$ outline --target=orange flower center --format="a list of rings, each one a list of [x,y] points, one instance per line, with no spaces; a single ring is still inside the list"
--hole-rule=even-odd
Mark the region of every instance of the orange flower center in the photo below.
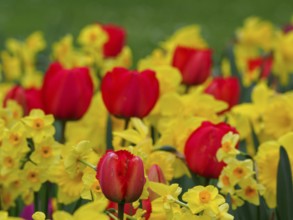
[[[20,138],[18,134],[14,133],[12,133],[9,138],[10,143],[13,145],[18,145],[20,141]]]
[[[43,158],[48,158],[52,155],[52,151],[51,147],[47,146],[42,146],[41,149],[41,154]]]
[[[201,202],[202,203],[208,203],[211,199],[211,195],[209,191],[205,190],[204,190],[200,192],[199,195],[199,199]]]
[[[233,170],[233,174],[239,179],[243,177],[245,173],[242,167],[238,167]]]
[[[232,147],[231,148],[231,143],[229,142],[224,142],[222,146],[222,150],[227,153],[230,151],[231,151]]]
[[[27,176],[28,180],[32,182],[37,182],[38,180],[38,176],[36,172],[34,171],[30,171]]]
[[[12,159],[10,156],[8,156],[4,158],[4,167],[5,165],[8,169],[9,168],[13,167],[14,163],[13,157]]]
[[[253,188],[249,186],[248,185],[245,189],[245,195],[248,197],[254,197],[257,193],[256,189]]]
[[[42,119],[38,118],[34,120],[34,125],[32,126],[36,129],[38,129],[38,130],[43,128],[44,126],[44,121]]]
[[[223,185],[226,186],[230,186],[230,178],[226,175],[225,174],[222,178]]]

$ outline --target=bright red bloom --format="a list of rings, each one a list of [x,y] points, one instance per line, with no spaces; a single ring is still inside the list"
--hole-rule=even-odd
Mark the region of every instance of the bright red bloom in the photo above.
[[[178,45],[174,52],[172,65],[180,70],[182,77],[182,83],[188,85],[198,85],[202,83],[209,77],[211,73],[212,59],[212,51],[209,49],[197,49],[179,46]]]
[[[136,71],[131,71],[124,68],[115,68],[106,74],[102,81],[101,86],[102,97],[106,107],[110,113],[116,116],[125,118],[136,117],[142,118],[149,114],[152,109],[156,103],[159,96],[159,84],[154,71],[150,70],[145,70],[140,73]]]
[[[65,69],[61,64],[56,62],[57,63],[52,63],[46,73],[43,84],[42,91],[42,95],[44,106],[45,112],[48,114],[53,114],[56,118],[64,120],[76,120],[81,118],[85,113],[90,105],[93,94],[94,89],[92,80],[89,71],[88,67],[84,67],[69,69]]]
[[[272,67],[273,62],[273,58],[270,56],[268,57],[261,57],[253,59],[248,60],[248,70],[251,72],[258,68],[260,69],[260,78],[266,79],[264,78],[266,78],[270,75]]]
[[[217,150],[221,147],[221,143],[222,137],[230,131],[234,133],[238,133],[235,128],[231,127],[230,125],[223,122],[218,124],[213,124],[208,121],[202,123],[200,127],[195,130],[190,136],[186,142],[184,152],[187,164],[191,171],[196,174],[209,178],[218,178],[222,170],[225,165],[225,163],[217,161],[216,154]]]
[[[127,151],[123,150],[120,150],[115,152],[109,151],[101,158],[98,164],[96,177],[100,183],[101,189],[105,196],[110,200],[118,203],[122,202],[129,203],[136,201],[141,196],[145,182],[143,162],[138,156],[133,155]]]
[[[43,105],[41,97],[41,92],[40,90],[36,88],[32,88],[26,89],[18,85],[16,85],[6,94],[3,105],[6,106],[7,102],[7,101],[11,99],[16,101],[23,109],[24,115],[28,115],[31,110],[36,108],[43,109]]]
[[[124,29],[118,26],[110,24],[106,24],[108,25],[102,25],[103,30],[107,32],[108,36],[108,41],[104,44],[103,53],[105,57],[114,57],[118,55],[122,50],[125,43],[126,34]]]
[[[234,105],[238,104],[240,97],[240,86],[241,86],[237,77],[229,77],[225,78],[221,77],[215,77],[210,83],[205,90],[205,93],[213,95],[217,100],[225,101],[229,105],[227,109],[228,110],[230,110]]]

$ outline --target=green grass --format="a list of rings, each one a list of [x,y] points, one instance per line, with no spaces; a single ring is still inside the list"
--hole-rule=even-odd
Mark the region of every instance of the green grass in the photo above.
[[[289,21],[293,13],[293,5],[290,0],[283,0],[279,2],[272,0],[203,0],[151,0],[147,1],[133,0],[120,1],[108,0],[66,1],[58,0],[0,0],[0,40],[2,49],[4,42],[7,37],[16,37],[21,38],[26,36],[35,30],[40,30],[44,32],[48,41],[51,42],[57,40],[67,33],[77,34],[82,27],[92,22],[111,23],[116,23],[126,28],[128,35],[128,43],[133,50],[135,61],[151,52],[158,42],[162,41],[176,30],[176,29],[185,25],[196,23],[202,26],[204,36],[214,50],[217,55],[232,36],[236,28],[242,25],[243,20],[249,16],[256,15],[273,22],[277,25],[281,25]]]

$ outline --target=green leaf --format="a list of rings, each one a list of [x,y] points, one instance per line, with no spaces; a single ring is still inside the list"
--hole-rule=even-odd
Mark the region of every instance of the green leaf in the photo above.
[[[292,176],[289,158],[287,153],[284,147],[280,146],[280,157],[278,166],[277,181],[277,210],[278,220],[286,220],[293,219],[293,210],[292,206],[293,202],[293,193],[292,180]]]
[[[112,142],[113,138],[112,129],[112,124],[111,115],[108,115],[107,120],[106,135],[106,141],[107,149],[111,149],[111,150],[113,149]]]

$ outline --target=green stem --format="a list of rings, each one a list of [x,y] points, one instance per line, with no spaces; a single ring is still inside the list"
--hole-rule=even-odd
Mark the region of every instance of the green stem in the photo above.
[[[39,193],[38,192],[34,192],[34,212],[40,211],[39,202]]]
[[[48,205],[49,207],[50,193],[51,184],[50,182],[46,182],[45,185],[45,198],[43,202],[44,202],[44,212],[46,216],[49,216],[50,213],[49,212]]]
[[[119,204],[118,202],[118,218],[119,220],[123,220],[124,216],[124,207],[125,203],[124,202],[120,202]]]
[[[66,124],[67,121],[65,120],[60,120],[60,125],[61,129],[60,134],[61,135],[60,138],[59,142],[62,144],[65,144],[66,140],[65,134]]]
[[[96,167],[95,166],[91,164],[86,161],[79,159],[78,161],[83,164],[95,170],[96,172]]]
[[[190,89],[190,85],[186,85],[185,90],[185,94],[189,94],[188,93]]]

